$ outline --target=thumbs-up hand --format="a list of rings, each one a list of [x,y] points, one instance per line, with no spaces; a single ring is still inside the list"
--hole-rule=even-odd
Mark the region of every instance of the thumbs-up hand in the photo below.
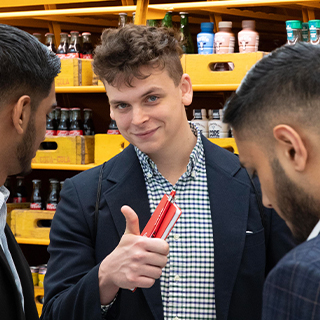
[[[160,278],[162,271],[167,262],[167,256],[169,252],[169,246],[167,242],[161,239],[144,237],[140,236],[139,221],[138,217],[134,210],[128,206],[122,206],[121,211],[126,220],[126,229],[118,245],[111,254],[104,259],[100,265],[98,274],[100,295],[101,304],[109,304],[113,299],[119,288],[130,289],[137,287],[148,288],[152,286],[156,279]]]

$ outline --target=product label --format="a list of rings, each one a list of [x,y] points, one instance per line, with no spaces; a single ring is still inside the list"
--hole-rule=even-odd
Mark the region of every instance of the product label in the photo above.
[[[67,58],[66,56],[67,59],[76,58],[81,58],[80,53],[68,53],[66,54]]]
[[[69,132],[69,136],[78,136],[83,135],[83,130],[70,130]]]
[[[294,41],[293,31],[291,27],[291,26],[288,25],[286,28],[287,32],[287,40],[290,41]]]
[[[30,205],[30,209],[35,210],[41,210],[42,208],[42,207],[41,203],[31,203]]]
[[[209,138],[220,138],[220,134],[222,127],[222,121],[220,120],[211,120],[209,124]]]
[[[27,202],[27,201],[26,197],[14,197],[13,199],[13,203],[20,203]]]
[[[49,205],[49,202],[46,206],[46,210],[55,211],[57,206],[57,204],[54,204],[50,203]]]
[[[55,54],[61,59],[67,59],[68,58],[67,54]]]
[[[107,132],[107,134],[113,134],[118,135],[116,134],[121,134],[119,130],[115,130],[111,129],[113,130],[109,129]]]
[[[209,38],[209,36],[204,34],[199,34],[197,37],[198,53],[201,54],[212,54],[213,52],[213,37]]]
[[[57,130],[57,136],[69,136],[69,131],[65,130]]]
[[[57,135],[57,131],[55,130],[46,130],[46,136],[56,136]]]
[[[319,41],[319,37],[318,35],[317,28],[315,26],[311,25],[309,31],[310,29],[310,41],[311,43],[315,43],[315,42]]]
[[[93,59],[93,55],[91,54],[83,54],[82,57],[84,59]]]

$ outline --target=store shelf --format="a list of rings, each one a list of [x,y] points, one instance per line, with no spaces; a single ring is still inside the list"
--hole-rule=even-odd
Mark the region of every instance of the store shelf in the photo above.
[[[15,237],[17,242],[20,244],[24,244],[39,245],[49,245],[50,242],[49,239],[37,239],[29,238]]]
[[[32,169],[51,170],[64,170],[79,171],[83,171],[92,168],[96,166],[96,164],[92,163],[93,164],[79,165],[58,164],[38,163],[33,163],[31,166]]]
[[[55,89],[56,93],[105,93],[105,89],[104,86],[66,86],[64,87],[56,87]]]

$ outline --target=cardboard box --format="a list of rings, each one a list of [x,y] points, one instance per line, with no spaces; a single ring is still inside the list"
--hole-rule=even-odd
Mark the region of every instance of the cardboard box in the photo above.
[[[61,71],[55,79],[55,84],[57,87],[68,86],[88,86],[92,85],[93,80],[92,59],[82,59],[74,58],[72,59],[61,59]]]
[[[60,137],[52,136],[47,138],[41,143],[40,147],[32,161],[32,163],[40,163],[63,164],[83,164],[94,163],[94,143],[95,141],[94,136],[74,136]]]

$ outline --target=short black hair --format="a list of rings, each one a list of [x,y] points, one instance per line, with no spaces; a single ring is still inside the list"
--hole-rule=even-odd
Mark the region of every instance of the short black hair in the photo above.
[[[250,70],[233,96],[226,102],[223,121],[230,124],[233,129],[238,132],[248,131],[254,133],[257,137],[271,133],[269,129],[280,121],[289,125],[296,121],[302,124],[315,127],[320,133],[319,119],[320,121],[320,46],[306,43],[298,43],[292,46],[286,45],[272,52],[257,63]]]
[[[23,95],[28,95],[31,99],[31,107],[34,111],[40,102],[49,95],[54,79],[60,71],[61,65],[60,59],[44,45],[38,41],[35,37],[28,33],[17,28],[0,23],[0,108],[5,105],[17,101]]]

